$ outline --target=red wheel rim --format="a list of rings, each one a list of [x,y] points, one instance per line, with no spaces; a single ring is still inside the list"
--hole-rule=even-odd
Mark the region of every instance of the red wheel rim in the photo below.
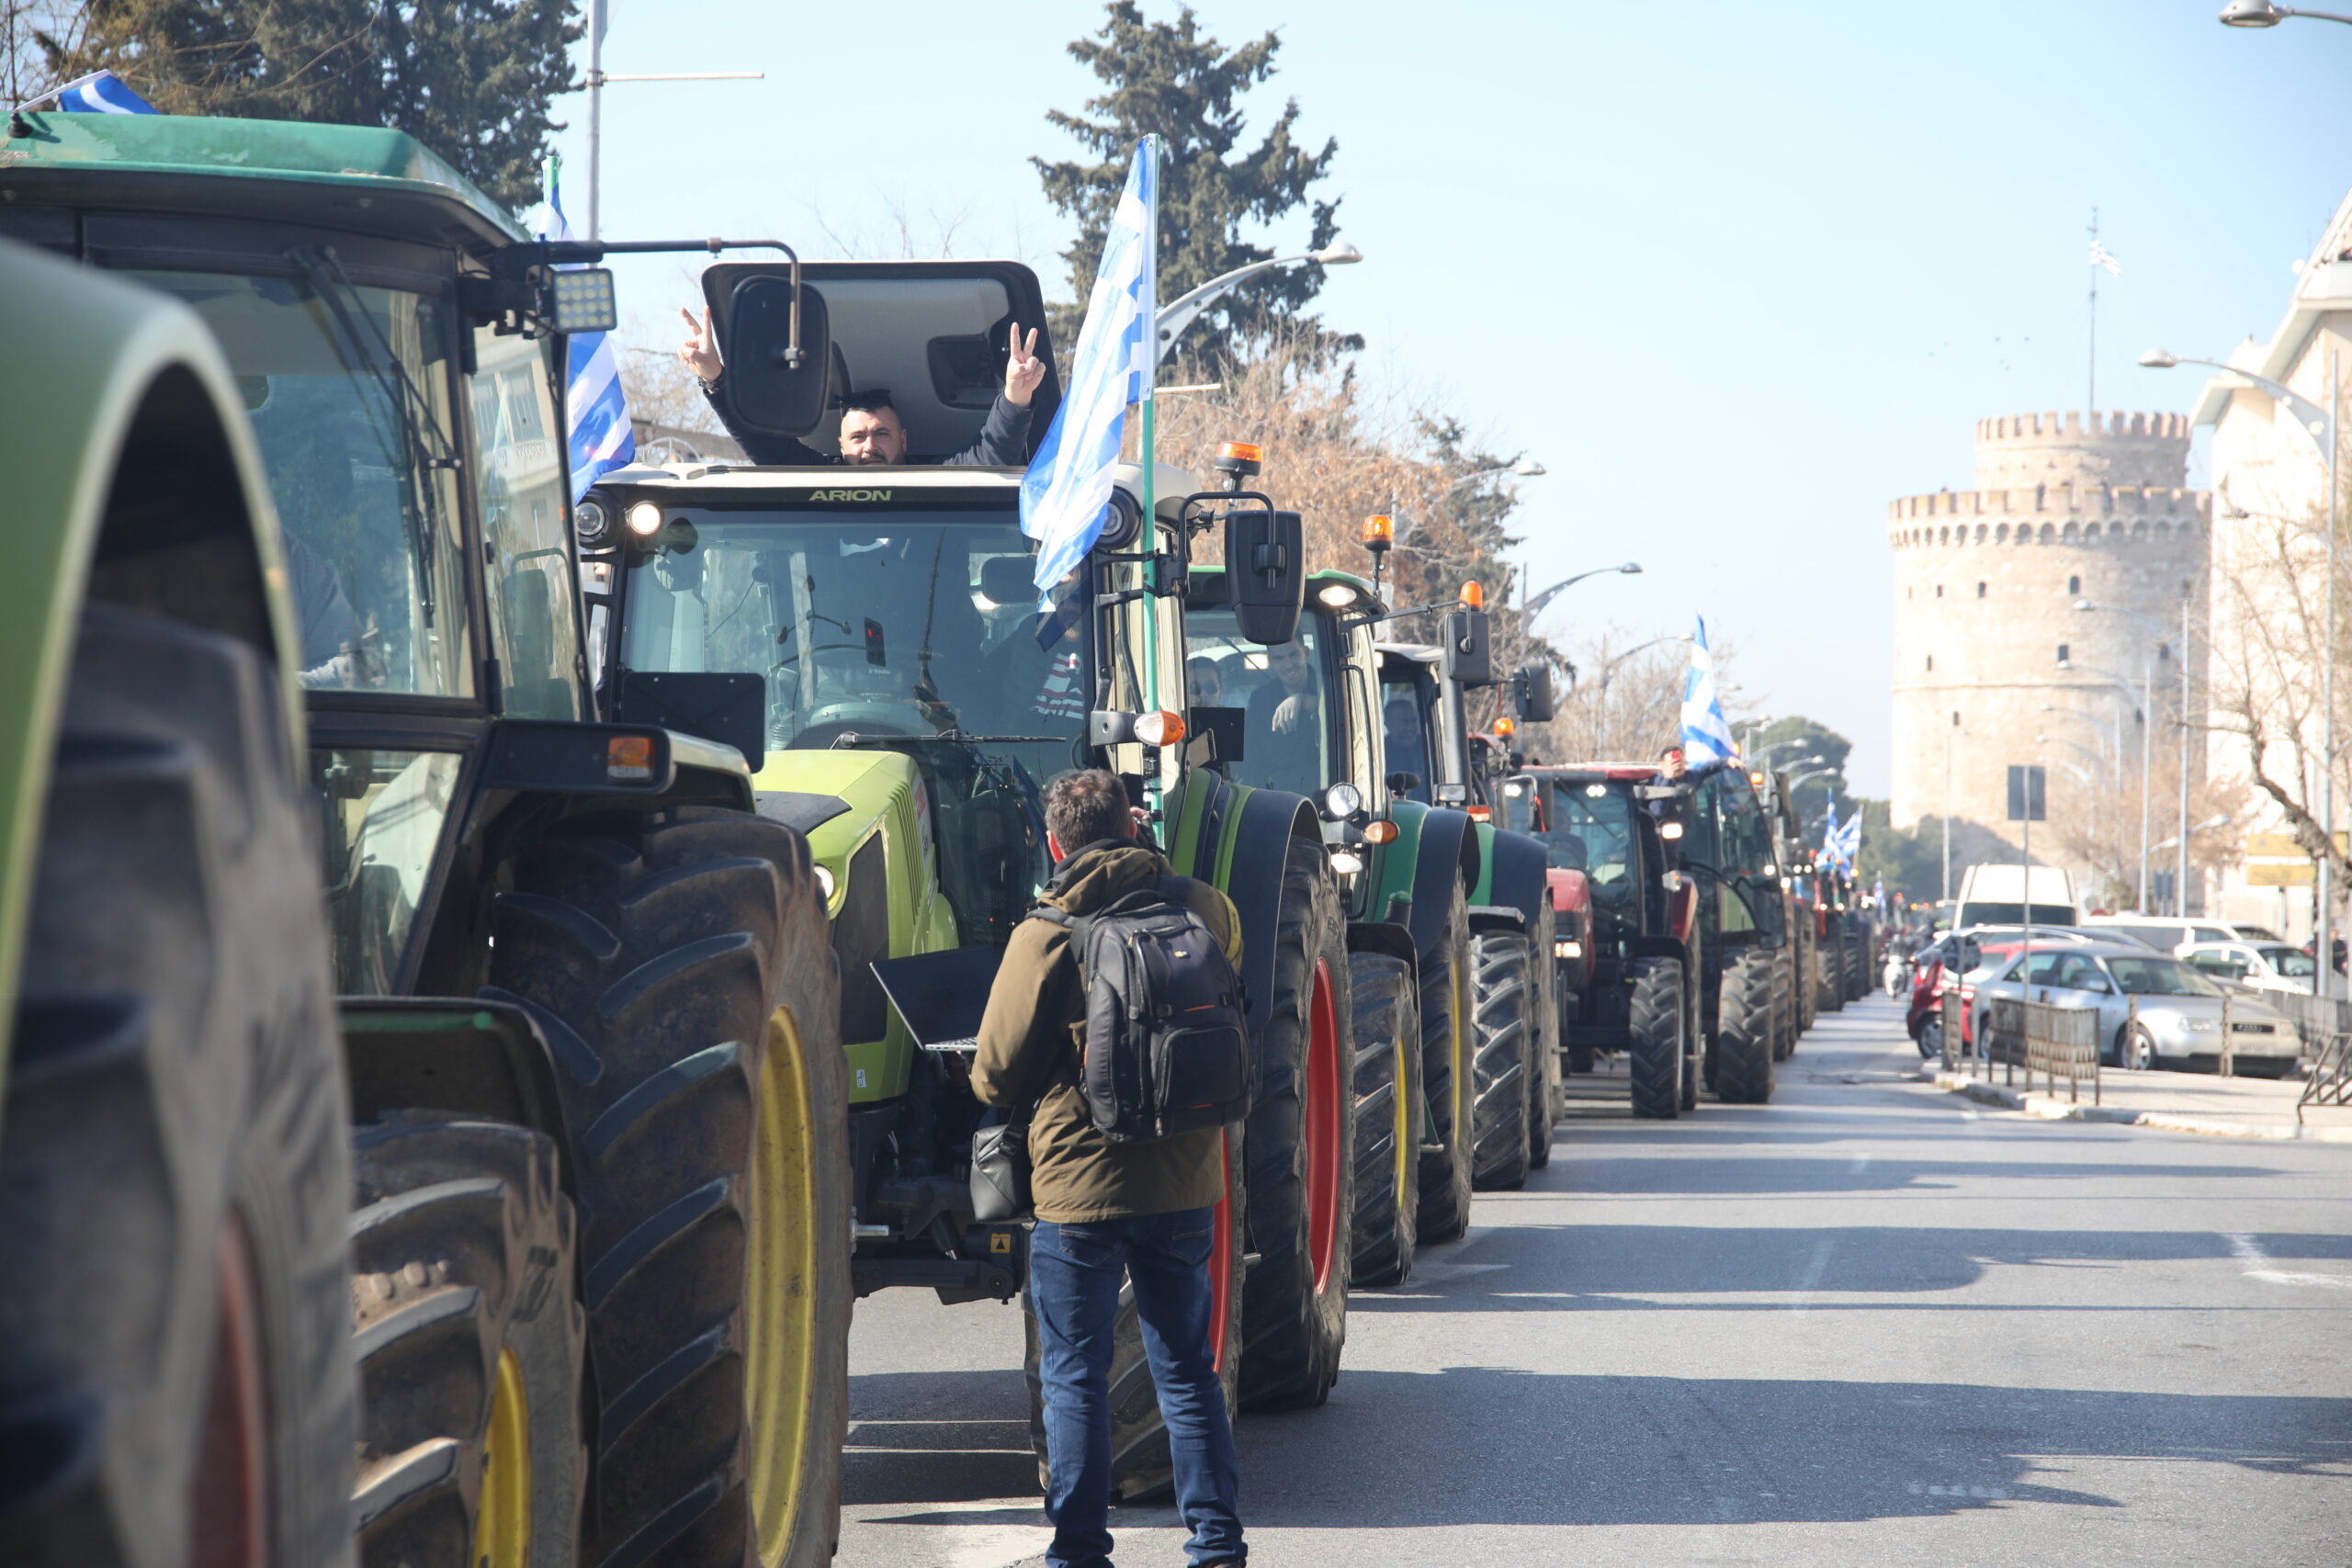
[[[1313,1261],[1315,1289],[1319,1295],[1331,1279],[1336,1259],[1342,1152],[1339,1145],[1340,1082],[1336,1011],[1328,962],[1317,958],[1310,1003],[1304,1113],[1309,1255]]]
[[[221,1232],[218,1248],[219,1316],[201,1444],[190,1487],[190,1563],[193,1568],[266,1568],[268,1563],[266,1441],[267,1425],[261,1330],[251,1247],[241,1220],[233,1214]]]
[[[1233,1226],[1231,1141],[1229,1133],[1221,1134],[1219,1156],[1223,1176],[1222,1193],[1213,1211],[1213,1245],[1209,1262],[1212,1300],[1210,1336],[1215,1369],[1222,1374],[1226,1365],[1231,1283]]]

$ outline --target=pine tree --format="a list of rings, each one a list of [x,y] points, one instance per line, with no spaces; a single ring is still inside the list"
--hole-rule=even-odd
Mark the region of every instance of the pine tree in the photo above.
[[[1164,302],[1218,275],[1276,254],[1238,237],[1244,223],[1272,224],[1306,206],[1313,222],[1306,249],[1326,246],[1337,232],[1338,199],[1315,199],[1310,188],[1328,177],[1336,141],[1310,152],[1297,140],[1298,104],[1292,98],[1253,147],[1238,152],[1248,127],[1238,99],[1273,75],[1280,38],[1274,30],[1231,51],[1202,32],[1189,6],[1173,24],[1147,21],[1134,0],[1111,0],[1101,32],[1071,42],[1067,50],[1107,85],[1084,105],[1092,119],[1051,110],[1046,118],[1093,152],[1095,163],[1032,161],[1055,208],[1080,223],[1076,242],[1063,254],[1080,306],[1091,291],[1107,228],[1139,137],[1154,131],[1162,138],[1158,255],[1159,295]],[[1194,344],[1259,339],[1287,330],[1329,346],[1359,347],[1360,338],[1326,338],[1306,309],[1324,282],[1324,268],[1311,264],[1272,270],[1234,289],[1188,334]],[[1054,328],[1059,341],[1073,345],[1079,309],[1073,305]]]
[[[164,113],[386,126],[408,131],[503,205],[521,212],[538,198],[538,169],[551,130],[550,99],[576,86],[566,49],[582,33],[573,0],[92,0],[62,25],[40,36],[55,80],[110,68]]]

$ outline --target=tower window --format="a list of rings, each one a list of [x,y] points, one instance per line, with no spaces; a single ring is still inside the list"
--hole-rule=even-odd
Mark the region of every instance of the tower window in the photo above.
[[[1939,599],[1943,596],[1943,588],[1941,584],[1937,584],[1935,590],[1935,596]]]
[[[1933,657],[1931,653],[1926,656],[1925,667],[1927,671],[1931,672],[1934,668]]]
[[[2068,663],[2070,660],[2069,644],[2062,643],[2057,646],[2057,662],[2063,665]]]
[[[1980,580],[1976,584],[1976,598],[1983,599],[1987,598],[1987,583]]]
[[[2067,583],[2067,592],[2071,595],[2078,595],[2081,592],[2081,578],[2076,575],[2069,577]]]

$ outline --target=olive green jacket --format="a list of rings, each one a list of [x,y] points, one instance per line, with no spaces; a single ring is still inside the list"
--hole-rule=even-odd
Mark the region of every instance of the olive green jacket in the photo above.
[[[973,1091],[986,1103],[1013,1111],[1035,1101],[1028,1142],[1035,1212],[1039,1219],[1074,1224],[1214,1205],[1223,1194],[1222,1132],[1212,1128],[1148,1143],[1113,1143],[1095,1129],[1078,1087],[1083,1043],[1084,993],[1066,928],[1032,918],[1015,928],[987,1004],[972,1073]],[[1159,852],[1128,840],[1108,840],[1089,846],[1065,860],[1041,900],[1073,915],[1086,915],[1170,869]],[[1183,878],[1190,906],[1217,937],[1238,969],[1241,955],[1239,919],[1227,897],[1208,884]]]

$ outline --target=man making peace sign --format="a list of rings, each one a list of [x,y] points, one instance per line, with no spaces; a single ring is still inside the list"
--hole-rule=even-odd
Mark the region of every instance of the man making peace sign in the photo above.
[[[729,416],[720,390],[724,371],[707,307],[699,317],[681,310],[690,333],[679,349],[680,361],[695,375],[723,424],[753,463],[762,466],[893,466],[907,463],[907,433],[887,390],[854,391],[846,395],[838,436],[839,455],[827,456],[798,441],[744,430]],[[966,448],[942,460],[949,466],[1023,467],[1028,460],[1027,440],[1032,400],[1045,375],[1045,364],[1035,353],[1038,331],[1032,328],[1024,337],[1017,321],[1011,326],[1003,387],[992,404],[978,436]]]

